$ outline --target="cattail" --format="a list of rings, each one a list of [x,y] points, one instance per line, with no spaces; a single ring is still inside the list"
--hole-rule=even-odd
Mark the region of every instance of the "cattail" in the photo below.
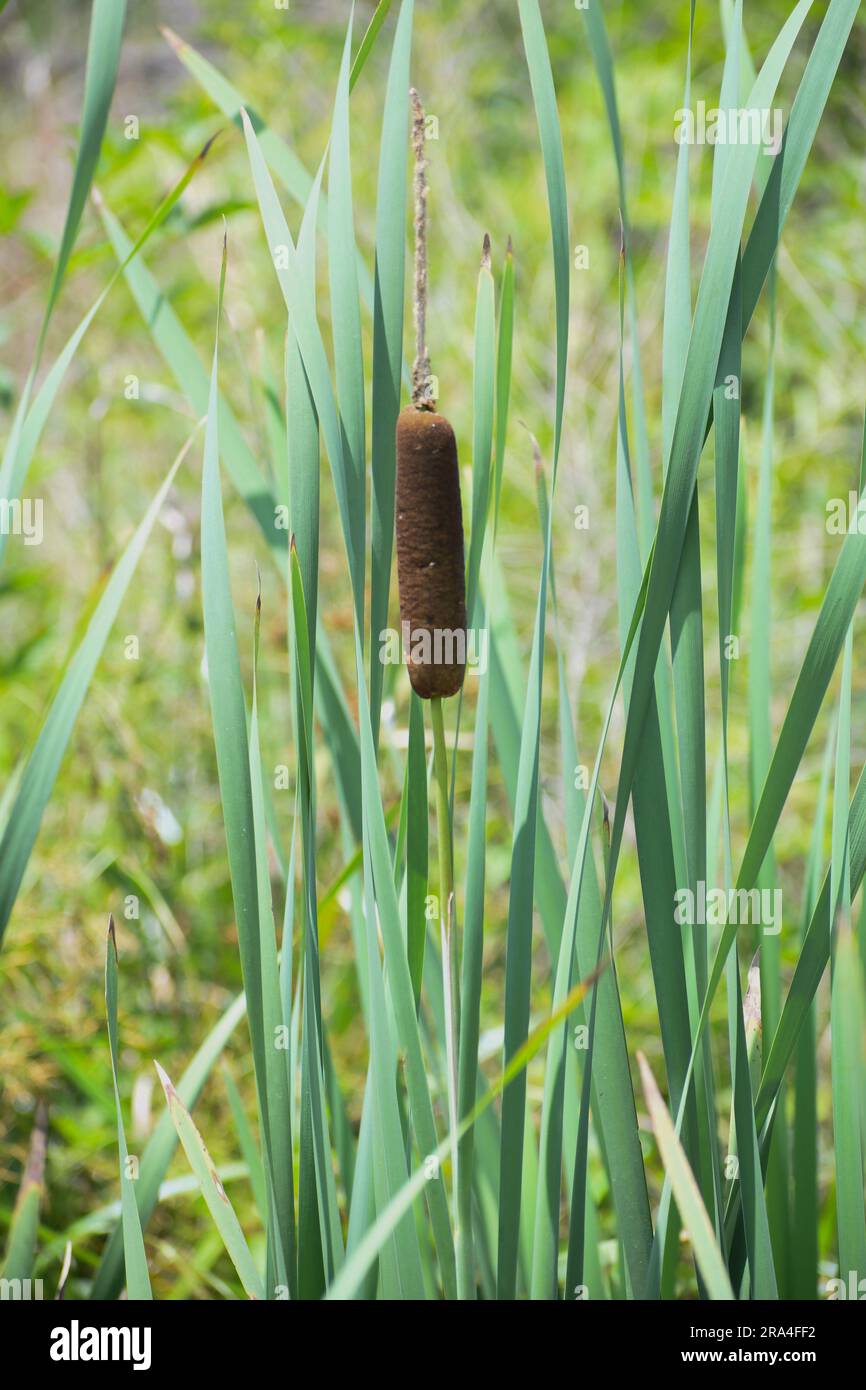
[[[451,696],[460,690],[465,675],[466,629],[464,548],[457,448],[454,433],[447,419],[433,410],[433,389],[426,343],[426,183],[424,149],[424,112],[413,89],[413,140],[415,159],[415,323],[417,347],[413,373],[412,403],[399,413],[396,430],[396,543],[401,622],[411,684],[420,698],[431,699]]]
[[[460,690],[465,674],[466,628],[464,549],[461,503],[456,440],[451,425],[442,415],[410,404],[400,413],[397,424],[396,536],[401,622],[407,641],[408,669],[412,686],[421,698],[448,697]]]

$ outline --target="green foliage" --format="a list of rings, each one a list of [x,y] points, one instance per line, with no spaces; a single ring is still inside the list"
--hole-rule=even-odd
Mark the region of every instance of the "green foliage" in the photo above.
[[[12,636],[1,673],[9,748],[0,812],[0,960],[5,996],[0,1084],[22,1113],[50,1092],[53,1123],[15,1124],[0,1176],[5,1278],[54,1275],[68,1238],[75,1296],[286,1298],[815,1298],[820,1265],[866,1278],[864,1028],[866,779],[850,790],[859,700],[857,608],[866,578],[866,538],[828,533],[825,501],[863,475],[862,302],[849,235],[858,177],[843,143],[857,0],[745,9],[725,0],[716,27],[690,7],[665,26],[648,64],[637,7],[609,32],[600,5],[565,23],[520,0],[494,42],[451,5],[435,16],[386,0],[338,33],[326,20],[256,15],[248,32],[221,2],[192,37],[163,31],[176,86],[141,141],[117,139],[110,116],[126,7],[93,0],[78,147],[59,243],[51,247],[30,187],[0,187],[0,218],[27,272],[48,286],[41,316],[26,294],[0,320],[36,347],[7,429],[0,494],[10,505],[36,486],[52,498],[52,545],[37,557],[3,531],[0,597]],[[483,661],[453,705],[424,707],[380,650],[393,605],[395,426],[407,364],[408,88],[417,81],[429,113],[429,344],[468,480],[467,610]],[[786,108],[785,143],[771,160],[751,141],[716,145],[710,164],[671,137],[671,115],[710,81],[721,107]],[[121,1049],[113,925],[103,977],[108,1029],[86,1025],[99,951],[86,922],[110,908],[123,927]],[[673,908],[719,883],[726,905],[719,917],[681,923]],[[117,652],[120,615],[147,656],[137,668]],[[205,423],[201,489],[181,465],[200,431]],[[739,912],[780,892],[779,923]],[[167,1107],[149,1114],[150,1061],[157,1065]],[[60,523],[68,494],[84,509],[78,537]],[[130,516],[142,518],[126,545],[111,542]],[[218,265],[214,220],[227,221]]]

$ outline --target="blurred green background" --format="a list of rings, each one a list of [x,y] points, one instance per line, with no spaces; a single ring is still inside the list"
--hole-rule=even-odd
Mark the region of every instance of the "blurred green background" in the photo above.
[[[241,983],[205,682],[198,559],[201,447],[194,447],[143,559],[77,725],[0,956],[0,1241],[2,1245],[38,1097],[52,1107],[42,1273],[54,1280],[67,1228],[117,1197],[115,1125],[102,997],[105,929],[110,909],[119,922],[123,1083],[130,1150],[139,1149],[161,1108],[151,1059],[176,1076]],[[267,0],[164,0],[130,4],[118,85],[96,180],[101,195],[134,237],[206,139],[223,130],[206,164],[144,255],[206,362],[211,351],[223,215],[230,245],[221,377],[258,461],[273,466],[264,379],[280,380],[285,320],[254,201],[243,142],[188,76],[158,28],[167,24],[217,65],[313,171],[325,148],[348,7],[328,0],[293,0],[287,12]],[[553,417],[553,294],[545,188],[515,7],[508,0],[472,5],[443,2],[417,5],[413,77],[439,134],[430,144],[430,343],[433,367],[467,467],[471,465],[471,368],[475,281],[484,231],[490,231],[497,277],[510,235],[518,272],[514,380],[499,541],[510,606],[528,652],[541,552],[530,431],[548,461]],[[774,727],[778,730],[839,543],[825,528],[825,503],[856,485],[864,404],[866,119],[862,85],[866,32],[857,22],[786,229],[779,269],[772,582]],[[45,500],[45,544],[12,543],[0,587],[0,784],[9,794],[99,579],[140,517],[193,423],[121,281],[84,339],[35,457],[28,491]],[[619,209],[611,141],[581,17],[570,0],[542,4],[560,103],[573,244],[588,247],[589,267],[572,273],[571,355],[555,521],[557,596],[581,759],[590,765],[618,663],[613,448],[617,385]],[[5,436],[34,348],[69,188],[83,77],[89,6],[13,0],[0,17],[3,140],[0,144],[0,415]],[[604,9],[617,71],[654,478],[659,488],[661,320],[665,259],[688,28],[688,3],[607,0]],[[258,562],[262,569],[263,632],[260,678],[265,769],[292,763],[284,586],[245,507],[224,485],[240,644],[249,669]],[[236,1284],[199,1199],[180,1194],[159,1206],[147,1236],[156,1296],[220,1296]],[[347,917],[338,896],[322,914],[323,1008],[350,1118],[358,1120],[366,1062]],[[619,972],[629,1045],[658,1055],[658,1019],[644,936],[635,853],[626,849],[614,906]],[[496,760],[492,760],[483,1025],[493,1068],[498,1065],[510,815]],[[393,18],[389,18],[351,99],[358,244],[371,267],[379,132]],[[785,896],[784,959],[791,961],[824,725],[822,718],[775,842]],[[50,363],[115,268],[97,215],[88,208],[47,346]],[[329,473],[324,464],[320,607],[352,699],[351,604]],[[768,337],[763,302],[744,345],[744,461],[753,497]],[[731,757],[738,846],[747,823],[746,710],[749,588],[739,659],[732,676]],[[716,105],[724,50],[717,8],[698,5],[692,98]],[[542,761],[545,806],[558,849],[564,848],[553,666],[549,666]],[[218,1163],[239,1159],[223,1079],[215,1072],[195,1113]],[[325,893],[344,863],[331,767],[320,754],[320,886]],[[708,229],[711,150],[692,151],[693,270],[698,271]],[[712,614],[715,573],[711,449],[701,464],[706,611]],[[790,7],[781,0],[745,7],[750,48],[759,61]],[[706,627],[710,771],[719,737],[717,634]],[[391,667],[385,741],[405,740],[408,680]],[[779,93],[785,113],[825,6],[816,3]],[[85,1232],[75,1243],[71,1296],[84,1288],[102,1241]],[[225,1055],[253,1113],[248,1040],[241,1027]],[[458,882],[470,758],[461,755],[457,776]],[[863,761],[863,681],[856,678],[853,761]],[[247,1183],[230,1186],[245,1229],[257,1223]],[[621,724],[617,716],[602,782],[613,795]],[[549,999],[544,946],[538,947],[534,1012]],[[287,844],[292,790],[274,793]],[[576,505],[590,507],[590,531],[573,528]],[[320,311],[327,326],[327,276],[320,256]],[[123,919],[128,894],[140,897],[140,919]],[[530,1072],[530,1101],[540,1098],[541,1061]],[[357,5],[356,45],[374,6]],[[139,660],[125,658],[128,636],[138,637]],[[283,199],[294,233],[301,212]]]

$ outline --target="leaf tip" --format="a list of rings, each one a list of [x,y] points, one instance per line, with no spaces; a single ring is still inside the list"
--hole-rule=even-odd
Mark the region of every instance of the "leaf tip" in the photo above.
[[[202,164],[205,160],[214,144],[224,132],[224,128],[220,127],[207,140],[196,158],[197,164]]]
[[[163,37],[176,54],[180,55],[189,46],[180,37],[176,32],[167,25],[158,25],[159,29]]]
[[[642,1050],[638,1049],[636,1055],[645,1097],[650,1108],[658,1092],[654,1077],[646,1057]]]
[[[176,1093],[172,1083],[168,1075],[158,1062],[154,1058],[154,1065],[156,1069],[168,1103],[170,1104]]]

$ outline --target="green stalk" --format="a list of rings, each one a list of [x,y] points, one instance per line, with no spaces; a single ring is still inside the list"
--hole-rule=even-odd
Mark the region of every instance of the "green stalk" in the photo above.
[[[449,1121],[451,1137],[452,1183],[454,1199],[455,1232],[458,1244],[462,1243],[458,1206],[457,1087],[457,1039],[459,1027],[459,1013],[453,870],[446,742],[441,698],[434,698],[430,701],[433,736],[439,878],[439,915],[443,970]],[[468,1296],[458,1284],[459,1297]],[[458,1258],[458,1280],[461,1263]]]

